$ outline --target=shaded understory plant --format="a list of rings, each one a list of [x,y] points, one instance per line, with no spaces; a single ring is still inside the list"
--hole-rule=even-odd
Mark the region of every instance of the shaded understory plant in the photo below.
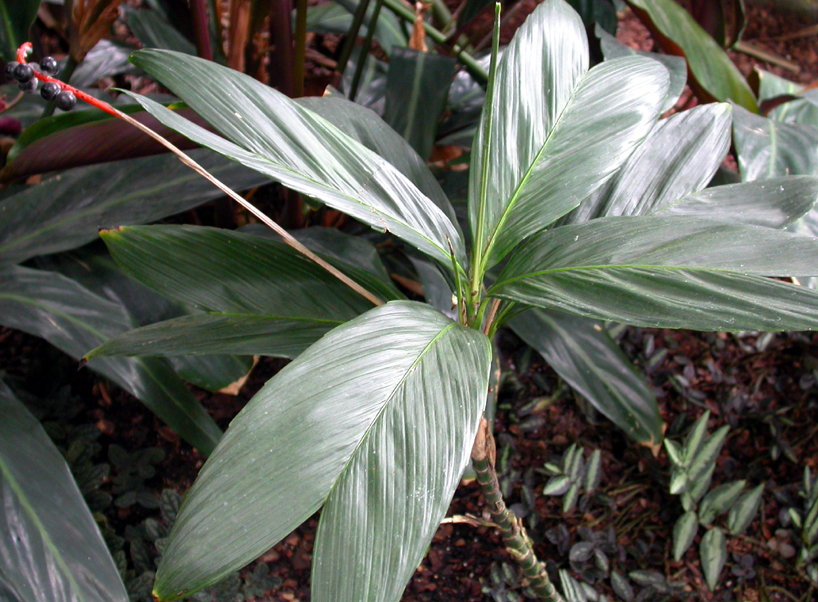
[[[553,330],[602,328],[587,318],[656,327],[720,330],[818,329],[818,293],[772,278],[815,276],[818,241],[782,230],[812,209],[818,189],[815,177],[779,178],[773,185],[749,183],[705,189],[729,146],[731,111],[728,105],[708,105],[658,121],[666,106],[669,76],[665,67],[650,58],[625,55],[590,69],[585,29],[577,14],[562,0],[546,0],[528,19],[498,62],[497,28],[485,106],[472,152],[468,206],[471,252],[447,198],[421,160],[390,140],[377,119],[344,101],[325,99],[294,102],[242,74],[186,55],[154,50],[137,52],[132,61],[171,89],[215,129],[211,132],[145,97],[133,97],[163,124],[216,151],[399,240],[420,255],[453,293],[439,308],[407,299],[389,282],[370,243],[339,234],[309,233],[287,244],[252,234],[189,226],[128,226],[101,233],[119,267],[142,283],[198,311],[114,339],[88,355],[262,354],[296,358],[260,391],[231,424],[184,500],[159,567],[153,592],[160,601],[184,597],[220,580],[265,551],[322,507],[313,560],[312,597],[316,600],[398,600],[439,525],[470,456],[510,551],[543,599],[559,600],[519,520],[506,510],[493,472],[490,433],[482,427],[483,445],[474,445],[488,390],[493,334],[506,323],[523,332],[532,321]],[[654,403],[622,398],[617,419],[635,439],[658,447],[662,428]],[[309,259],[299,245],[313,249]]]

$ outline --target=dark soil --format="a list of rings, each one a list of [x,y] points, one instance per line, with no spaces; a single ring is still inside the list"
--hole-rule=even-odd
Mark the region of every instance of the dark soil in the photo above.
[[[663,451],[655,458],[648,449],[635,445],[605,419],[588,412],[543,361],[510,333],[501,335],[503,377],[494,428],[499,448],[501,480],[509,504],[524,520],[541,559],[547,559],[550,572],[569,567],[568,550],[585,535],[614,530],[606,552],[612,568],[623,574],[648,569],[681,586],[679,596],[645,595],[641,599],[776,601],[818,599],[805,578],[794,567],[792,535],[781,512],[795,500],[804,465],[818,470],[818,334],[719,334],[628,328],[617,333],[623,350],[648,376],[659,397],[662,416],[676,438],[706,409],[711,410],[710,432],[727,423],[732,429],[718,462],[713,484],[744,478],[750,484],[767,483],[762,509],[744,536],[728,538],[729,558],[717,593],[707,591],[694,546],[680,562],[673,562],[670,547],[672,526],[682,510],[677,498],[668,495],[668,461]],[[192,483],[204,459],[135,400],[38,339],[3,327],[0,331],[0,366],[8,383],[38,415],[72,461],[72,468],[102,467],[107,473],[87,491],[108,541],[127,574],[128,587],[147,596],[156,548],[144,521],[169,521],[173,512],[166,510],[173,493],[183,494]],[[463,484],[403,598],[406,602],[521,599],[524,588],[494,528],[478,525],[486,518],[482,499],[475,484]],[[310,558],[317,520],[314,516],[255,563],[200,599],[211,600],[309,601]],[[761,42],[767,49],[798,65],[798,73],[767,63],[761,67],[808,85],[818,79],[815,35],[803,35],[805,25],[768,9],[750,8],[745,39]],[[602,451],[602,479],[596,494],[582,500],[578,509],[566,516],[561,513],[561,498],[540,495],[548,476],[540,472],[546,460],[559,456],[573,443]],[[193,390],[223,428],[253,395],[283,365],[279,360],[261,359],[237,396]],[[127,505],[115,487],[124,467],[117,463],[117,446],[132,455],[156,448],[155,474],[140,484],[141,500]],[[648,31],[628,12],[620,22],[620,40],[643,49],[653,49]],[[736,54],[739,67],[748,74],[760,61]],[[611,600],[617,599],[607,578],[594,585]],[[84,440],[87,452],[76,458],[68,449]],[[540,410],[530,411],[531,400],[540,399]]]

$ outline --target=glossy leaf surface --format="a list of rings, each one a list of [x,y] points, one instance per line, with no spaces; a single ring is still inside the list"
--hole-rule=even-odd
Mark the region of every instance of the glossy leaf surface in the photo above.
[[[473,148],[470,172],[469,215],[475,246],[492,249],[487,261],[489,266],[505,256],[520,240],[544,228],[575,207],[611,176],[635,147],[648,133],[658,115],[668,86],[668,72],[654,61],[636,56],[607,61],[587,72],[588,50],[583,25],[576,13],[563,0],[550,0],[540,5],[528,18],[505,51],[497,67],[493,100],[485,106]]]
[[[14,266],[1,266],[0,271],[0,323],[43,338],[75,359],[79,359],[88,351],[110,337],[131,329],[133,324],[123,307],[94,294],[74,281],[57,273]],[[135,396],[181,436],[205,454],[209,454],[214,448],[221,435],[220,429],[164,360],[149,358],[95,358],[88,366]]]
[[[453,243],[459,262],[465,263],[465,251],[461,235],[443,212],[387,161],[345,135],[330,123],[269,87],[245,75],[197,58],[167,51],[145,50],[135,54],[130,60],[173,90],[227,139],[207,131],[143,97],[136,97],[141,104],[162,122],[197,142],[352,216],[381,231],[389,231],[447,265],[451,264],[448,239]]]
[[[35,256],[72,249],[96,239],[100,228],[155,221],[191,208],[220,196],[221,192],[171,155],[166,155],[79,169],[53,177],[41,184],[30,186],[0,202],[0,263],[18,263]],[[268,178],[208,151],[193,151],[192,156],[211,172],[234,189],[241,190],[266,183]]]
[[[783,123],[762,117],[736,107],[734,113],[734,140],[739,168],[743,181],[749,181],[791,175],[818,175],[818,128],[805,125],[798,125]]]
[[[554,370],[597,409],[638,442],[653,446],[661,440],[664,425],[659,415],[657,401],[651,388],[598,322],[551,310],[533,309],[510,320],[509,325],[527,344],[537,350]]]
[[[0,173],[0,180],[9,181],[30,175],[125,159],[130,159],[167,152],[164,147],[129,124],[96,109],[87,109],[41,119],[25,130],[10,151],[7,163]],[[154,118],[137,106],[124,106],[118,108],[154,130],[184,150],[194,148],[195,145],[182,136],[163,126]],[[197,122],[203,122],[188,109],[181,109],[180,113]]]
[[[598,25],[595,29],[595,33],[599,39],[601,48],[604,58],[608,60],[624,56],[639,55],[655,60],[663,64],[668,71],[670,79],[667,96],[661,110],[664,112],[675,106],[683,91],[687,80],[687,65],[685,59],[681,57],[637,50],[620,42],[612,35]]]
[[[658,216],[685,216],[780,229],[790,225],[811,210],[818,199],[818,178],[806,176],[789,176],[707,188],[668,204],[651,214]]]
[[[523,245],[512,257],[488,294],[519,302],[604,319],[645,326],[707,330],[759,330],[812,329],[818,327],[815,311],[818,295],[799,286],[757,277],[810,275],[818,264],[818,241],[767,228],[719,223],[693,218],[621,217],[596,219],[588,223],[561,227],[536,236]]]
[[[206,464],[186,497],[158,571],[154,593],[163,601],[194,592],[260,555],[318,509],[327,500],[317,538],[312,580],[314,600],[397,600],[443,516],[468,459],[487,388],[491,351],[487,337],[455,324],[425,304],[396,301],[377,308],[329,333],[270,380],[233,421],[218,449]],[[357,588],[355,598],[347,594]]]
[[[703,189],[713,177],[729,148],[731,137],[731,107],[726,104],[710,104],[679,113],[658,122],[648,136],[627,159],[617,173],[595,194],[564,220],[574,223],[602,216],[633,215],[648,215],[689,194]]]
[[[804,86],[757,68],[759,79],[759,102],[764,105],[772,101],[778,102],[785,100],[782,104],[778,104],[766,114],[767,118],[786,123],[795,123],[818,127],[818,96],[813,89],[805,90]]]
[[[37,420],[16,398],[7,386],[0,380],[0,497],[4,501],[0,506],[0,584],[5,602],[127,602],[129,598],[110,553],[65,461]]]
[[[299,98],[294,102],[316,113],[334,125],[348,136],[356,140],[388,161],[405,176],[424,194],[447,215],[453,224],[457,225],[457,218],[449,200],[427,165],[426,161],[396,132],[372,110],[344,98],[334,97],[311,97]]]
[[[730,100],[753,112],[758,112],[758,106],[752,91],[736,66],[718,44],[693,18],[684,8],[672,0],[627,0],[629,4],[658,37],[659,44],[669,53],[685,57],[691,77],[691,83],[700,95],[704,95],[709,100],[725,101]]]

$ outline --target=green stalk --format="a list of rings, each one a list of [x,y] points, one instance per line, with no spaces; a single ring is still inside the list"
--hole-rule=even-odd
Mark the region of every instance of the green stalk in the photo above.
[[[469,54],[459,45],[454,45],[452,49],[457,57],[464,65],[471,75],[482,81],[488,81],[488,75],[485,70],[474,57]],[[414,23],[415,19],[415,13],[398,0],[383,0],[385,6],[391,10],[400,18],[409,23]],[[429,24],[424,22],[423,25],[428,36],[438,44],[446,44],[448,40],[447,36]]]
[[[492,519],[499,529],[507,551],[520,567],[532,590],[545,602],[564,602],[563,598],[556,589],[548,576],[544,564],[537,559],[531,543],[519,518],[507,509],[505,505],[494,466],[496,453],[496,446],[487,420],[482,417],[471,455],[473,467],[483,494],[488,504]]]
[[[349,93],[348,98],[354,102],[357,95],[359,85],[365,66],[365,62],[371,47],[372,41],[379,17],[383,4],[382,0],[376,0],[376,4],[367,28],[367,31],[361,51],[359,55]]]
[[[492,54],[484,107],[481,136],[483,161],[482,172],[480,176],[480,189],[478,193],[478,213],[472,248],[471,282],[469,303],[474,307],[479,303],[484,273],[484,263],[482,255],[485,234],[484,228],[488,183],[488,173],[487,160],[489,155],[492,121],[492,116],[494,108],[494,87],[499,48],[501,3],[497,2],[495,6],[495,15]]]
[[[362,24],[369,5],[369,0],[360,0],[360,1],[353,15],[353,20],[349,30],[347,32],[341,52],[336,65],[336,70],[339,77],[343,76],[346,67],[353,50],[358,33]]]

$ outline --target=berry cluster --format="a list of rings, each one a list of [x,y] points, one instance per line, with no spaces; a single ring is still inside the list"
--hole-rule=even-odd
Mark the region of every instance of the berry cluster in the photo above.
[[[49,57],[44,57],[39,63],[9,62],[6,66],[5,72],[7,77],[17,82],[20,89],[25,92],[31,93],[37,90],[40,78],[47,82],[41,87],[41,96],[48,101],[55,101],[57,107],[64,111],[69,111],[76,105],[77,97],[73,92],[62,87],[61,83],[50,79],[58,73],[59,69],[56,59]]]

